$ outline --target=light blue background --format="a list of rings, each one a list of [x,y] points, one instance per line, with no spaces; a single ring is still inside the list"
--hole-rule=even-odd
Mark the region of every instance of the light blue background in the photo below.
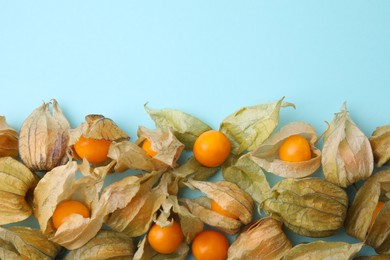
[[[5,115],[9,124],[18,129],[24,120],[41,102],[56,98],[74,128],[81,123],[87,114],[98,113],[112,119],[135,140],[138,126],[155,127],[142,107],[148,101],[151,108],[176,108],[196,116],[217,129],[224,117],[241,107],[272,102],[285,95],[287,101],[295,103],[296,109],[282,109],[280,126],[290,121],[307,121],[317,128],[319,134],[326,129],[325,120],[330,122],[345,100],[355,122],[370,136],[375,127],[389,123],[390,49],[390,0],[367,1],[219,1],[0,1],[0,114]],[[341,233],[326,240],[338,240],[355,241]],[[311,240],[288,233],[294,243]],[[375,253],[366,247],[359,255]]]

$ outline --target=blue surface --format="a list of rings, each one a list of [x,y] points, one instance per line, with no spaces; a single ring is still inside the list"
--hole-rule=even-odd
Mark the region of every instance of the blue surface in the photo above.
[[[325,120],[330,122],[345,100],[355,122],[369,136],[377,126],[388,124],[390,73],[390,0],[368,1],[217,1],[0,1],[0,87],[1,91],[0,112],[14,128],[19,128],[24,120],[40,103],[56,97],[73,128],[82,122],[86,114],[99,113],[111,118],[135,140],[138,126],[155,127],[142,106],[148,101],[151,108],[176,108],[196,116],[216,128],[225,117],[240,107],[272,102],[285,95],[287,101],[295,103],[296,109],[282,109],[280,125],[293,121],[308,121],[321,133],[326,127]],[[355,241],[341,233],[326,240],[340,240]],[[288,233],[294,243],[310,240]],[[375,253],[369,248],[364,248],[359,255]],[[270,181],[275,182],[275,177],[269,176]]]

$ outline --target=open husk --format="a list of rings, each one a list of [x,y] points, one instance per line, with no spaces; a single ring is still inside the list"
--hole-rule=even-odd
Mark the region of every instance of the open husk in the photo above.
[[[184,149],[184,145],[175,137],[171,129],[166,130],[168,131],[163,131],[159,129],[154,130],[150,130],[144,127],[139,127],[137,134],[138,138],[136,142],[137,145],[142,145],[146,138],[150,141],[151,145],[151,149],[157,153],[153,158],[153,159],[161,162],[168,166],[173,168],[177,166],[177,161],[179,157]]]
[[[69,135],[70,127],[68,121],[63,114],[57,101],[53,99],[52,102],[44,103],[32,112],[24,122],[21,127],[19,137],[19,153],[21,158],[25,165],[33,171],[49,171],[58,166],[65,164],[68,159],[65,152],[68,150],[69,140],[70,139]],[[50,105],[52,105],[52,108],[50,112]]]
[[[82,136],[85,138],[90,138],[98,140],[104,140],[114,142],[119,142],[131,139],[112,119],[104,117],[103,115],[94,114],[90,114],[85,117],[85,122],[81,123],[76,129],[71,129],[70,140],[70,144],[72,155],[75,159],[79,160],[83,159],[78,155],[73,146],[78,140]],[[111,161],[107,159],[106,161],[98,164],[99,165],[104,165]]]
[[[371,246],[380,254],[390,254],[390,174],[390,170],[386,169],[379,172],[371,176],[358,191],[351,206],[348,210],[345,226],[346,232],[350,235],[362,241]],[[380,200],[384,202],[384,205],[375,219],[371,228],[370,226],[371,221],[375,208]]]
[[[367,179],[372,173],[374,165],[374,160],[370,142],[363,132],[358,128],[351,118],[344,103],[339,113],[336,113],[333,120],[324,134],[324,143],[322,151],[322,168],[325,179],[333,183],[342,187],[346,187],[360,180]]]
[[[6,123],[6,119],[4,116],[0,116],[0,157],[4,157],[9,156],[15,158],[17,158],[18,154],[18,135],[19,135],[16,130],[11,127]]]
[[[310,124],[303,122],[292,122],[282,127],[279,131],[272,135],[254,151],[247,154],[247,156],[265,170],[281,177],[290,178],[300,178],[308,176],[314,173],[321,165],[321,151],[314,146],[318,139],[315,129]],[[299,162],[290,162],[284,161],[279,158],[279,148],[285,139],[293,135],[299,135],[305,137],[310,144],[312,157],[310,160]]]
[[[37,182],[36,176],[24,165],[22,163],[11,157],[0,158],[0,209],[1,207],[0,216],[0,225],[2,225],[21,221],[29,217],[32,213],[32,208],[26,200],[26,198],[28,191],[34,188]]]
[[[152,223],[155,216],[163,203],[172,191],[172,189],[175,190],[173,193],[177,192],[177,183],[173,185],[176,187],[172,188],[173,183],[172,175],[164,173],[160,180],[161,172],[158,172],[150,174],[142,175],[140,180],[131,180],[126,178],[121,181],[108,186],[103,192],[102,197],[112,199],[112,195],[108,196],[103,194],[118,194],[119,198],[126,195],[125,203],[115,207],[110,207],[111,214],[107,217],[105,223],[114,230],[125,233],[132,237],[137,237],[147,232]],[[121,194],[121,188],[130,184],[128,192]],[[108,205],[112,204],[111,200]],[[130,187],[134,185],[134,189]]]
[[[193,116],[175,109],[165,109],[155,110],[148,108],[145,103],[145,109],[151,118],[155,123],[157,128],[161,129],[163,131],[167,131],[171,130],[180,142],[184,144],[186,150],[192,150],[195,141],[199,135],[206,131],[211,130],[211,127],[206,124],[197,118]]]
[[[224,133],[230,140],[232,147],[232,154],[239,155],[246,151],[252,151],[258,148],[269,136],[277,126],[279,122],[279,112],[282,107],[295,107],[293,103],[283,102],[284,98],[282,98],[274,103],[266,104],[262,104],[248,107],[244,107],[238,110],[224,119],[220,127],[220,131]]]
[[[203,230],[204,224],[201,219],[191,213],[185,205],[180,205],[177,196],[173,195],[169,195],[169,197],[162,203],[159,216],[155,221],[159,226],[163,227],[169,225],[171,225],[172,221],[172,215],[174,218],[180,225],[187,244],[190,244],[194,237]]]
[[[390,125],[386,125],[378,127],[377,127],[369,139],[373,152],[375,164],[376,167],[380,167],[389,162],[390,158]]]
[[[292,244],[282,230],[282,223],[279,221],[271,217],[265,217],[252,224],[246,229],[238,235],[237,239],[230,245],[228,252],[228,260],[255,259],[279,259],[288,251],[292,248]]]
[[[250,195],[248,194],[235,184],[227,181],[209,182],[190,180],[185,184],[193,189],[197,189],[204,193],[207,197],[199,197],[193,200],[187,199],[182,199],[183,204],[189,209],[192,214],[197,216],[205,223],[215,227],[229,234],[233,234],[237,233],[241,226],[248,224],[252,219],[254,212],[254,202]],[[223,209],[229,212],[238,218],[228,217],[211,210],[211,200],[213,200]]]
[[[280,180],[272,189],[272,196],[264,201],[263,208],[268,214],[282,220],[286,227],[299,234],[304,236],[317,237],[322,237],[329,236],[337,232],[343,226],[348,206],[348,197],[346,192],[338,186],[324,180],[316,178],[290,179]]]
[[[60,252],[61,248],[62,247],[48,240],[48,238],[40,232],[40,230],[27,227],[18,226],[14,226],[7,229],[0,227],[0,259],[21,259],[21,258],[34,260],[47,259],[55,259],[56,255]]]
[[[343,242],[331,242],[319,241],[315,241],[309,243],[296,245],[288,252],[283,256],[282,260],[295,260],[318,259],[352,259],[361,249],[364,243],[358,243],[350,244]]]
[[[98,167],[93,169],[89,169],[84,165],[89,165],[87,161],[79,167],[76,162],[71,160],[65,165],[56,167],[45,175],[38,184],[34,192],[34,213],[39,223],[41,231],[49,235],[49,239],[71,250],[76,249],[82,246],[95,236],[102,226],[106,212],[106,204],[99,201],[99,193],[103,185],[104,179],[112,164],[102,167]],[[79,201],[86,205],[90,210],[91,214],[90,218],[84,218],[80,215],[74,214],[65,219],[61,226],[56,231],[53,227],[51,219],[55,209],[59,203],[68,200],[74,200]],[[79,169],[84,176],[76,180],[76,173]]]
[[[98,234],[87,243],[83,246],[77,249],[71,251],[66,255],[65,260],[88,260],[92,259],[96,260],[111,259],[124,259],[132,260],[135,252],[135,245],[133,239],[125,234],[118,232],[106,230],[101,230]]]

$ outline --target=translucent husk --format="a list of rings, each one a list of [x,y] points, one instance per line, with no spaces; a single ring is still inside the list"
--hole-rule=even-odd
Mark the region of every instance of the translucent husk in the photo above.
[[[271,188],[261,167],[253,161],[246,156],[243,156],[234,162],[228,164],[228,167],[223,167],[222,172],[223,178],[228,181],[235,183],[242,189],[246,192],[251,195],[259,208],[263,201],[270,196]]]
[[[386,169],[376,173],[369,178],[357,192],[353,202],[351,206],[348,210],[345,226],[346,232],[350,235],[362,241],[371,246],[380,254],[390,254],[390,228],[389,224],[390,216],[390,170]],[[373,213],[377,205],[379,200],[383,201],[384,205],[373,223],[372,228],[370,225]]]
[[[199,180],[200,181],[204,181],[213,176],[218,172],[219,168],[220,167],[206,167],[202,165],[196,160],[194,156],[191,156],[187,161],[178,167],[171,170],[172,174],[180,178],[181,182],[185,182],[189,179]],[[181,183],[180,185],[182,186],[185,185]]]
[[[256,149],[267,139],[277,126],[279,121],[279,112],[282,107],[295,107],[293,103],[284,102],[284,97],[270,104],[263,104],[241,108],[224,119],[220,127],[220,131],[224,133],[229,139],[232,145],[232,153],[236,155],[242,154],[246,151],[252,151]]]
[[[167,109],[153,110],[148,108],[145,103],[145,109],[155,123],[156,127],[164,131],[172,131],[179,141],[185,145],[185,149],[192,150],[195,141],[199,135],[208,130],[212,128],[197,118],[193,116],[175,109]]]
[[[389,162],[390,158],[390,125],[386,125],[378,127],[377,127],[369,139],[373,152],[375,164],[376,167],[380,167]]]
[[[0,158],[0,204],[1,208],[0,215],[0,225],[21,221],[29,217],[32,213],[32,208],[26,200],[27,195],[29,190],[33,189],[37,183],[37,177],[24,165],[22,163],[11,157]]]
[[[190,244],[194,237],[203,230],[204,224],[198,217],[190,212],[184,205],[180,205],[177,196],[171,195],[162,203],[160,213],[158,217],[154,222],[158,224],[159,226],[163,227],[169,225],[171,225],[172,221],[172,215],[174,218],[180,225],[187,244]]]
[[[282,127],[279,131],[272,135],[254,151],[246,155],[247,156],[265,170],[279,176],[287,178],[299,178],[306,177],[314,173],[321,165],[321,151],[315,147],[315,145],[318,139],[315,129],[310,124],[303,122],[293,122]],[[285,139],[293,135],[299,135],[305,137],[310,144],[312,156],[310,160],[299,162],[290,162],[284,161],[279,158],[279,149]]]
[[[18,259],[25,258],[33,260],[48,259],[54,259],[61,249],[60,246],[48,240],[49,239],[38,230],[27,227],[18,226],[14,226],[7,229],[0,227],[0,259]]]
[[[98,234],[87,243],[83,246],[75,250],[69,252],[64,259],[67,260],[89,260],[118,259],[129,260],[133,259],[135,251],[135,245],[133,239],[125,234],[118,232],[106,230],[101,230]]]
[[[200,197],[193,200],[186,199],[182,199],[182,201],[190,211],[194,215],[198,216],[206,224],[216,227],[229,234],[234,234],[238,232],[239,228],[243,225],[250,223],[254,213],[254,202],[250,195],[248,194],[235,184],[227,181],[209,182],[190,180],[185,184],[193,189],[197,189],[204,193],[207,197]],[[237,217],[237,219],[228,217],[211,210],[211,200],[213,200],[223,209],[229,212],[233,215]]]
[[[237,239],[230,245],[228,252],[228,260],[255,259],[279,259],[292,248],[291,243],[283,231],[281,222],[271,217],[265,217],[252,224],[246,229],[238,235]]]
[[[72,152],[73,157],[78,160],[84,159],[78,155],[73,146],[78,140],[82,136],[85,138],[90,138],[98,140],[103,140],[115,142],[120,142],[125,141],[131,138],[112,120],[101,115],[95,114],[91,114],[86,116],[85,117],[85,122],[81,123],[76,129],[71,129],[70,140],[70,145]],[[100,165],[106,165],[109,161],[108,159],[107,161],[99,164]]]
[[[362,243],[349,244],[344,242],[333,242],[317,241],[304,244],[300,244],[295,246],[283,256],[282,260],[295,260],[318,259],[352,259],[361,249],[364,244]]]
[[[49,171],[58,166],[65,164],[68,159],[65,152],[68,150],[69,140],[69,133],[70,127],[68,122],[61,110],[56,100],[53,99],[50,103],[45,103],[33,111],[21,126],[19,138],[19,153],[21,158],[25,165],[33,171]],[[52,111],[50,111],[50,106],[52,103]]]
[[[123,186],[121,183],[115,183],[107,187],[103,192],[103,194],[120,194],[119,198],[122,196],[126,196],[126,201],[119,207],[110,207],[111,214],[107,217],[105,223],[114,230],[125,233],[132,237],[137,237],[147,232],[161,206],[166,200],[169,195],[177,192],[177,180],[173,179],[173,176],[168,173],[164,173],[160,180],[161,172],[157,172],[150,175],[143,175],[139,181],[135,180],[135,186],[134,190],[129,189],[129,193],[125,193],[121,194],[119,193]],[[112,201],[112,195],[108,196],[102,195]],[[129,180],[123,179],[124,183]],[[108,205],[113,204],[110,201]]]
[[[18,154],[18,134],[16,130],[11,127],[6,123],[6,119],[4,116],[0,116],[0,157],[4,157],[9,156],[15,158],[17,158]]]
[[[360,180],[367,179],[372,173],[374,160],[370,142],[363,132],[358,128],[351,118],[344,102],[340,112],[335,114],[335,117],[324,134],[324,143],[322,153],[322,168],[325,179],[333,183],[342,187],[346,187]]]
[[[268,214],[282,220],[286,227],[299,234],[304,236],[317,237],[322,237],[329,236],[337,232],[343,225],[347,210],[348,204],[348,197],[345,191],[341,188],[327,181],[316,178],[306,178],[302,179],[284,179],[277,183],[272,189],[272,196],[263,202],[263,208]]]
[[[113,163],[103,167],[89,168],[89,163],[85,160],[80,166],[74,161],[70,160],[66,165],[60,166],[45,174],[45,175],[38,184],[34,191],[34,213],[39,223],[41,231],[48,235],[50,240],[72,250],[82,246],[95,236],[100,229],[107,213],[107,204],[99,198],[99,193],[103,185],[104,179]],[[90,210],[91,214],[90,218],[84,218],[80,215],[76,214],[71,215],[65,219],[61,226],[55,231],[51,219],[55,209],[59,203],[67,200],[74,200],[79,201],[86,205]],[[76,180],[76,173],[79,170],[84,176]]]
[[[168,166],[173,168],[177,166],[177,161],[179,157],[184,149],[184,145],[175,137],[171,129],[166,130],[168,131],[163,131],[159,129],[154,130],[150,130],[144,127],[139,127],[137,134],[138,138],[136,144],[140,146],[146,138],[150,141],[152,150],[158,153],[152,159],[157,160],[167,165]]]

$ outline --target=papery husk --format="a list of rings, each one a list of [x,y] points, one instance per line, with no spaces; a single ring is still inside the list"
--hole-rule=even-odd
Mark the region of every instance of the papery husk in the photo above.
[[[253,198],[259,207],[263,201],[270,196],[271,189],[269,184],[263,171],[260,166],[259,166],[247,157],[243,156],[236,161],[230,164],[229,166],[222,169],[222,174],[224,179],[228,181],[232,182],[236,184]]]
[[[7,124],[6,122],[6,118],[4,116],[0,116],[0,157],[4,157],[9,156],[15,158],[17,158],[19,153],[18,152],[18,132]]]
[[[0,259],[19,260],[21,259],[21,257],[18,253],[15,247],[9,242],[2,239],[0,239]]]
[[[296,245],[288,252],[283,256],[282,260],[296,260],[319,259],[352,259],[361,249],[364,243],[358,243],[350,244],[343,242],[331,242],[319,241],[315,241],[309,243]]]
[[[204,181],[215,175],[219,170],[221,168],[217,167],[208,167],[204,166],[197,161],[194,156],[191,156],[187,161],[178,167],[171,170],[172,174],[180,178],[183,183],[189,179],[191,179],[200,181]]]
[[[0,245],[0,259],[18,259],[25,258],[33,260],[42,259],[54,259],[61,249],[62,247],[48,240],[48,238],[44,235],[37,229],[33,229],[28,227],[18,226],[14,226],[7,229],[0,227],[0,241],[4,241]]]
[[[288,178],[299,178],[306,177],[314,173],[321,165],[321,151],[314,146],[318,139],[315,129],[310,124],[303,122],[292,122],[282,127],[279,131],[272,135],[254,151],[244,156],[247,156],[265,170],[281,177]],[[305,137],[310,144],[312,156],[310,160],[299,162],[290,162],[284,161],[279,158],[279,149],[285,139],[293,135],[299,135]]]
[[[138,249],[135,254],[133,260],[185,260],[190,250],[188,245],[184,242],[183,242],[175,252],[170,254],[161,254],[157,252],[152,248],[148,242],[147,236],[145,236],[140,242],[138,246]]]
[[[329,236],[337,232],[343,225],[348,206],[348,197],[345,191],[338,186],[324,180],[316,178],[290,179],[280,180],[272,189],[272,196],[263,202],[263,208],[268,214],[282,220],[286,227],[299,234],[304,236],[315,237],[322,237]]]
[[[243,224],[248,224],[252,219],[254,212],[254,204],[253,200],[251,196],[234,183],[222,180],[223,181],[210,182],[190,180],[185,184],[193,189],[198,189],[203,193],[209,198],[213,200],[223,209],[229,212],[233,215],[237,217]]]
[[[137,145],[128,141],[125,141],[117,143],[111,143],[108,153],[108,157],[112,159],[116,162],[115,167],[115,172],[122,172],[126,171],[130,169],[137,170],[143,170],[148,172],[164,170],[170,168],[170,166],[158,160],[154,159],[147,154],[146,151]]]
[[[374,160],[370,142],[363,132],[358,128],[351,118],[344,102],[340,112],[335,114],[335,117],[324,134],[324,143],[322,151],[322,165],[323,173],[326,179],[331,182],[342,187],[346,187],[360,180],[366,179],[372,174],[374,165]]]
[[[226,233],[226,234],[233,235],[237,233],[243,225],[243,224],[240,220],[222,215],[212,210],[211,209],[211,199],[201,196],[203,197],[198,197],[194,199],[180,199],[180,204],[186,206],[192,214],[198,217],[201,221],[210,226],[212,226]]]
[[[73,157],[77,160],[83,160],[77,153],[73,146],[79,139],[81,135],[85,138],[90,138],[98,140],[104,140],[113,142],[117,142],[128,141],[130,138],[112,119],[104,117],[103,115],[95,114],[90,114],[85,117],[85,122],[81,123],[76,129],[72,129],[70,133],[70,147]],[[107,165],[112,160],[108,159],[103,162],[94,164],[98,166]]]
[[[69,135],[70,127],[68,121],[63,114],[57,101],[54,98],[51,102],[45,103],[33,111],[24,122],[21,127],[19,137],[19,153],[21,158],[25,165],[33,171],[49,171],[58,166],[66,163],[68,159],[66,155],[68,148],[70,136]],[[50,106],[52,103],[52,111],[50,111]]]
[[[371,246],[380,254],[390,254],[390,205],[389,198],[387,197],[390,191],[390,170],[386,169],[376,173],[369,178],[357,192],[353,202],[348,211],[345,226],[346,232],[350,235],[362,241]],[[377,216],[371,228],[370,225],[373,213],[380,199],[385,202],[383,207]]]
[[[185,150],[192,150],[195,142],[199,135],[206,131],[211,130],[211,127],[206,124],[197,118],[193,116],[175,109],[167,109],[153,110],[148,108],[145,103],[145,109],[155,123],[157,128],[167,131],[171,129],[179,141],[185,145]]]
[[[76,180],[76,172],[80,169],[75,161],[69,161],[66,165],[60,166],[45,174],[34,191],[34,213],[39,223],[41,231],[49,235],[49,239],[71,250],[76,249],[82,246],[95,236],[102,226],[106,212],[106,205],[99,202],[99,193],[103,185],[104,177],[106,175],[101,172],[108,172],[112,166],[113,162],[107,166],[90,169],[89,175],[83,165],[83,173],[85,176]],[[54,231],[51,218],[55,209],[59,203],[67,200],[76,200],[81,202],[87,206],[90,210],[91,214],[91,218],[84,218],[80,215],[71,215],[65,219],[58,229]]]
[[[91,138],[99,140],[103,140],[120,142],[120,141],[129,140],[130,138],[112,119],[104,117],[103,115],[95,114],[90,114],[85,117],[85,122],[81,123],[77,128],[72,130],[71,137],[71,145],[77,142],[77,141],[81,135],[86,138]]]
[[[378,127],[377,127],[369,139],[373,153],[374,157],[375,165],[378,168],[389,162],[390,158],[390,125],[386,125]]]
[[[232,149],[232,153],[238,155],[246,151],[251,151],[257,149],[269,136],[277,126],[279,121],[279,113],[281,107],[296,107],[291,103],[283,102],[284,98],[282,98],[274,103],[255,105],[257,106],[244,107],[225,118],[221,124],[220,129],[229,139],[231,141]]]
[[[176,215],[178,219],[177,221],[181,227],[181,228],[186,241],[189,245],[196,235],[202,231],[204,227],[204,223],[198,217],[194,215],[184,206],[179,204],[177,196],[171,195],[162,203],[160,213],[158,217],[155,221],[155,223],[162,227],[168,226],[172,224],[172,215]]]
[[[240,233],[234,242],[230,246],[228,252],[228,260],[238,260],[245,259],[249,260],[266,259],[279,259],[293,247],[291,243],[283,231],[281,222],[271,217],[265,217],[250,225],[247,229]]]
[[[132,260],[136,249],[133,239],[125,234],[118,232],[106,230],[101,230],[98,234],[87,243],[83,246],[75,250],[69,252],[64,259],[67,260],[92,260],[115,259],[124,259]]]
[[[137,134],[139,138],[137,139],[136,144],[140,146],[146,138],[150,141],[152,150],[158,153],[152,158],[162,162],[170,167],[174,168],[178,165],[177,162],[181,154],[184,149],[184,145],[175,137],[171,129],[163,132],[159,129],[154,130],[150,130],[144,127],[139,127]]]
[[[361,256],[353,258],[353,260],[390,260],[390,256],[382,255],[376,255],[374,256]]]
[[[21,221],[28,218],[32,213],[32,208],[26,200],[26,198],[28,191],[34,188],[37,183],[37,180],[33,173],[24,165],[22,163],[11,157],[2,157],[0,160],[0,209],[1,207],[0,216],[0,225],[2,225]]]
[[[172,181],[172,176],[165,173],[158,184],[156,185],[157,180],[152,178],[144,182],[136,193],[125,207],[117,209],[110,214],[105,223],[114,230],[125,233],[132,237],[137,237],[147,232],[152,223],[156,213],[157,213],[163,203],[169,195],[170,185]]]

